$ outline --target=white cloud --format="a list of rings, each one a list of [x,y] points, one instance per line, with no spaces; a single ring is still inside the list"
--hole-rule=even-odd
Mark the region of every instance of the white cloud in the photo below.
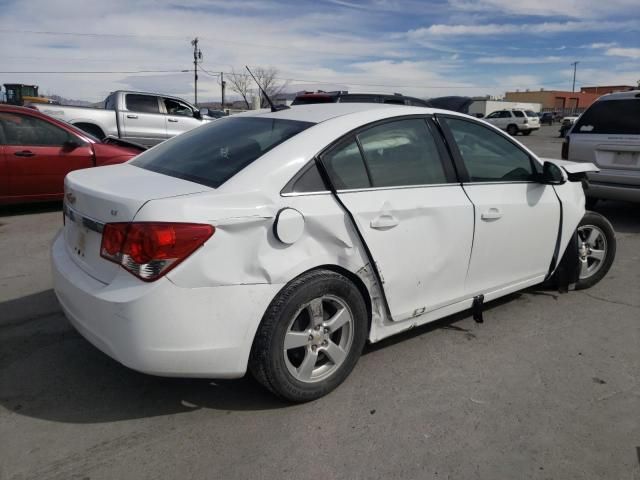
[[[638,22],[632,21],[568,21],[566,22],[554,22],[515,24],[516,23],[498,24],[494,23],[488,24],[436,24],[421,28],[410,30],[405,34],[408,39],[415,40],[445,36],[492,36],[512,34],[536,34],[603,31],[616,30],[636,30],[640,29]]]
[[[523,65],[532,64],[570,63],[571,60],[565,57],[552,56],[538,57],[518,57],[496,56],[494,57],[482,57],[475,60],[476,63],[487,64]]]
[[[626,57],[636,59],[640,59],[640,48],[625,48],[619,47],[617,48],[610,48],[606,50],[606,55],[611,56],[615,56]]]
[[[589,45],[585,46],[588,48],[598,49],[605,48],[610,48],[615,46],[618,44],[615,42],[608,42],[606,43],[600,42],[598,43],[593,43]]]
[[[638,6],[637,0],[609,0],[605,2],[601,0],[538,0],[524,1],[502,0],[449,0],[450,6],[458,10],[472,12],[497,12],[505,14],[540,16],[546,17],[551,16],[563,16],[573,18],[606,18],[617,12],[633,11],[637,12]]]

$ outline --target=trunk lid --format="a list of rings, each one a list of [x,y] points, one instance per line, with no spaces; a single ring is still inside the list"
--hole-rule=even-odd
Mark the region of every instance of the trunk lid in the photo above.
[[[100,256],[103,224],[118,222],[130,222],[145,203],[152,200],[186,195],[213,190],[202,185],[139,168],[129,164],[123,164],[71,172],[65,179],[64,211],[65,217],[64,235],[66,246],[73,261],[90,276],[106,284],[110,283],[120,268],[117,264],[106,260]]]

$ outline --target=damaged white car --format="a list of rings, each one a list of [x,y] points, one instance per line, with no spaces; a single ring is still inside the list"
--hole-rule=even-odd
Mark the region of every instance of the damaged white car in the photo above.
[[[89,342],[130,368],[156,375],[220,378],[242,377],[248,369],[269,390],[290,401],[308,401],[324,395],[341,383],[353,369],[365,344],[469,308],[481,319],[482,303],[553,278],[563,287],[587,288],[607,273],[615,254],[615,233],[606,218],[584,210],[584,172],[597,169],[591,164],[543,160],[495,127],[462,114],[416,107],[349,103],[301,106],[274,112],[260,111],[219,120],[160,144],[126,164],[72,172],[66,179],[65,226],[52,245],[55,291],[68,319]]]

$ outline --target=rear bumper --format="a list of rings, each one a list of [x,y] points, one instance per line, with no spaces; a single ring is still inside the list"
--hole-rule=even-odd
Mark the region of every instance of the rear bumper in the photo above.
[[[586,194],[589,197],[613,200],[635,202],[640,202],[640,186],[627,185],[590,181]]]
[[[179,287],[166,278],[150,283],[141,282],[122,270],[110,284],[106,285],[90,277],[73,262],[64,244],[63,237],[59,235],[52,246],[52,265],[55,292],[67,318],[82,335],[99,349],[126,366],[145,373],[166,376],[222,378],[237,378],[245,374],[253,337],[265,310],[281,286],[267,284],[188,288]]]
[[[535,125],[529,124],[518,124],[518,127],[520,131],[532,131],[541,129],[539,124]]]

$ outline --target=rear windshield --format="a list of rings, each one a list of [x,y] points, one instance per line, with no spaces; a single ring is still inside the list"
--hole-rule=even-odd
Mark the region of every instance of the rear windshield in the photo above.
[[[623,100],[609,100],[596,102],[581,115],[571,133],[572,134],[590,133],[591,134],[607,134],[640,135],[640,99],[625,99]]]
[[[537,118],[538,116],[539,115],[535,112],[530,110],[526,110],[525,112],[527,116],[528,117],[533,118]]]
[[[269,118],[243,117],[232,117],[218,120],[175,137],[138,156],[131,164],[149,170],[216,188],[271,149],[313,125],[313,123]]]

